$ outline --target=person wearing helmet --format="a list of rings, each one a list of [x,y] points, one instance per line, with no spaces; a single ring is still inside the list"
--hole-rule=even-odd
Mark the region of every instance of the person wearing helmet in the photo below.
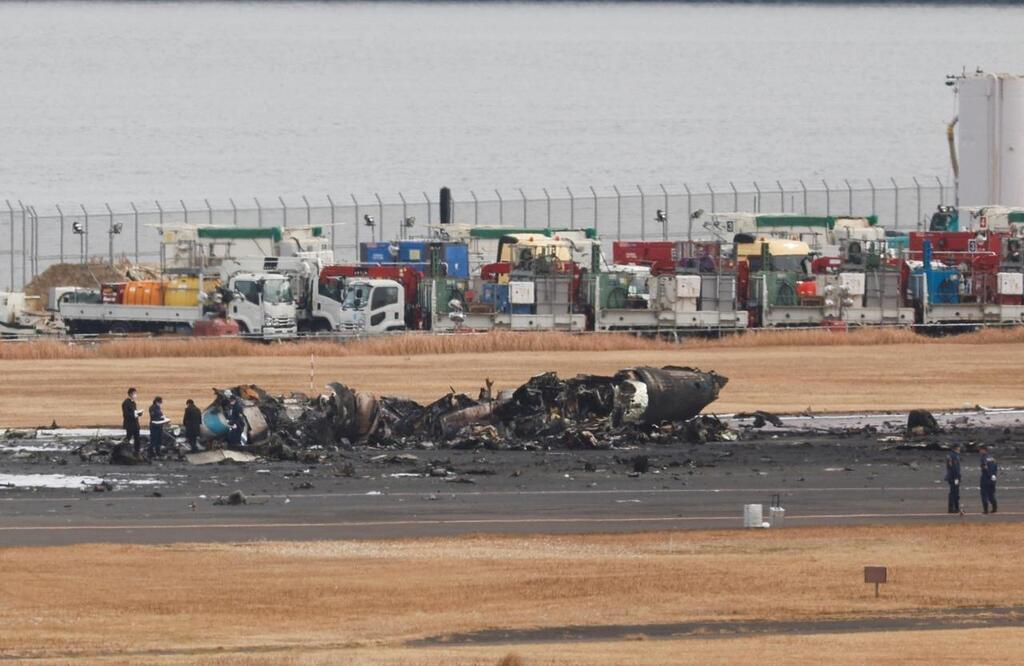
[[[953,444],[949,453],[946,458],[946,468],[945,481],[949,484],[948,501],[948,513],[953,514],[962,514],[960,502],[961,465],[960,450],[961,448],[959,444]]]
[[[149,408],[150,428],[150,436],[148,452],[151,459],[159,456],[161,452],[161,448],[163,437],[163,426],[170,421],[164,415],[162,408],[162,397],[156,396]]]
[[[979,447],[980,461],[980,488],[983,511],[984,514],[997,513],[996,488],[997,471],[998,467],[993,455],[989,454],[987,445]]]
[[[230,429],[227,436],[228,448],[236,449],[240,449],[244,447],[245,426],[244,407],[237,395],[231,394],[229,398],[228,407],[226,411],[227,421]]]

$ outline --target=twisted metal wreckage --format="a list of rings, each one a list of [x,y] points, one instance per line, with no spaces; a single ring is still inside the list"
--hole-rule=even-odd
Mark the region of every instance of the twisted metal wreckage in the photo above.
[[[477,448],[533,450],[547,448],[608,448],[639,441],[712,441],[731,437],[724,425],[713,416],[699,416],[701,410],[715,400],[728,379],[716,373],[668,365],[662,368],[640,367],[622,370],[613,376],[581,375],[564,381],[551,371],[534,377],[518,388],[493,394],[489,379],[476,399],[453,391],[427,406],[406,398],[370,395],[337,382],[328,385],[328,392],[313,399],[301,394],[274,397],[255,385],[215,391],[216,399],[203,413],[203,439],[208,447],[217,448],[227,439],[232,426],[229,414],[232,394],[242,400],[244,419],[243,450],[273,459],[312,459],[326,452],[358,445],[466,449]]]

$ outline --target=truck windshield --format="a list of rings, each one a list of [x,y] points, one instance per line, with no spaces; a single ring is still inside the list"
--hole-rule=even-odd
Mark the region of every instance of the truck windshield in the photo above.
[[[290,282],[285,279],[269,279],[264,281],[262,294],[264,302],[270,304],[276,304],[289,303],[293,301],[291,286]]]
[[[771,257],[772,271],[805,273],[804,263],[805,255],[785,255],[781,256],[773,255]],[[762,271],[762,263],[760,255],[754,255],[748,257],[749,270],[752,272]]]
[[[345,309],[360,310],[364,308],[366,304],[370,289],[368,285],[350,285],[345,294],[345,298],[342,307]]]

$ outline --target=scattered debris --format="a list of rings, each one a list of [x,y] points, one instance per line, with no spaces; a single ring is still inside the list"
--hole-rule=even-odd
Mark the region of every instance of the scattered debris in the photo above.
[[[226,496],[219,496],[213,501],[214,505],[223,506],[223,505],[232,506],[243,505],[248,503],[247,498],[240,490],[236,490]]]
[[[246,463],[255,461],[258,458],[253,454],[247,452],[224,449],[217,449],[188,454],[184,457],[190,464],[197,465],[204,465],[217,463],[230,462]]]
[[[921,409],[909,411],[906,428],[909,435],[921,436],[940,433],[941,430],[934,416],[929,411]]]
[[[777,416],[769,412],[758,410],[759,411],[738,413],[735,416],[736,419],[753,419],[752,427],[760,429],[769,424],[775,427],[784,427],[783,421]]]

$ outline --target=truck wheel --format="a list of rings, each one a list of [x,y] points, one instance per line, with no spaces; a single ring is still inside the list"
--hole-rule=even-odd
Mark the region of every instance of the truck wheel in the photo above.
[[[109,331],[111,335],[127,335],[129,331],[129,327],[127,323],[118,322],[111,324]]]
[[[321,318],[314,319],[313,328],[313,333],[327,333],[332,332],[332,328],[329,321],[325,319]]]

